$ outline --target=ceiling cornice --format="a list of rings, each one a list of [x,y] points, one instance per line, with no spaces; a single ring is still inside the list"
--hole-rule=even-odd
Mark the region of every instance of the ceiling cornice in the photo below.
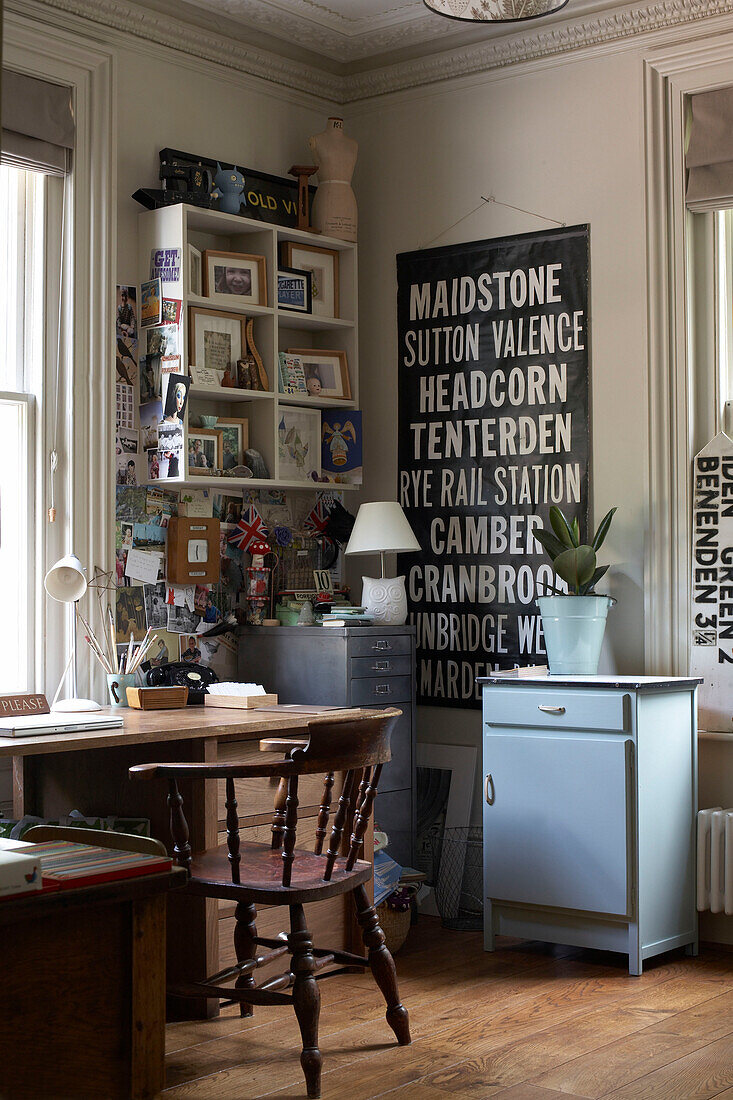
[[[733,0],[662,0],[579,18],[521,34],[508,34],[498,39],[358,72],[335,74],[219,34],[208,32],[167,14],[163,15],[126,0],[15,0],[6,0],[6,7],[26,12],[46,8],[88,20],[127,35],[131,35],[333,103],[346,104],[423,86],[563,54],[601,44],[608,44],[688,23],[733,13]]]

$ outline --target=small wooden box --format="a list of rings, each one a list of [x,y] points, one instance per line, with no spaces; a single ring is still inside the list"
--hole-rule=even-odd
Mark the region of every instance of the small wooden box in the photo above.
[[[207,693],[204,700],[205,706],[226,709],[257,709],[265,707],[278,706],[278,694],[268,694],[252,696],[218,695],[212,695]]]
[[[207,518],[172,516],[168,523],[166,579],[173,584],[205,584],[218,583],[220,576],[220,523],[219,519]]]
[[[187,706],[189,688],[186,686],[161,686],[157,687],[130,687],[126,688],[128,705],[134,709],[149,710],[178,709]]]

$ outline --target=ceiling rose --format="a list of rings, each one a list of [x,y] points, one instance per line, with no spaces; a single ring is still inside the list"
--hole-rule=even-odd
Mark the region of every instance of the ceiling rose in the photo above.
[[[556,12],[566,6],[569,0],[424,0],[425,5],[432,11],[440,15],[457,20],[477,23],[488,22],[514,22],[536,18]]]

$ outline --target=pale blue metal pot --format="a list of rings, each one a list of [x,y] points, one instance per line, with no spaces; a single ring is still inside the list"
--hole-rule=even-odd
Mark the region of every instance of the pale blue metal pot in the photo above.
[[[608,610],[616,601],[612,597],[596,595],[577,596],[561,595],[538,597],[537,602],[541,615],[550,675],[595,675],[598,669]]]

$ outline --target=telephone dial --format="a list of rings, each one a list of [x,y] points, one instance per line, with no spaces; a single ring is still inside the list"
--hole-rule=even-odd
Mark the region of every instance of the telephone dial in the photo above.
[[[188,705],[203,705],[207,687],[211,684],[219,681],[217,674],[207,666],[182,662],[173,662],[150,668],[146,675],[148,686],[185,686],[189,688]]]

